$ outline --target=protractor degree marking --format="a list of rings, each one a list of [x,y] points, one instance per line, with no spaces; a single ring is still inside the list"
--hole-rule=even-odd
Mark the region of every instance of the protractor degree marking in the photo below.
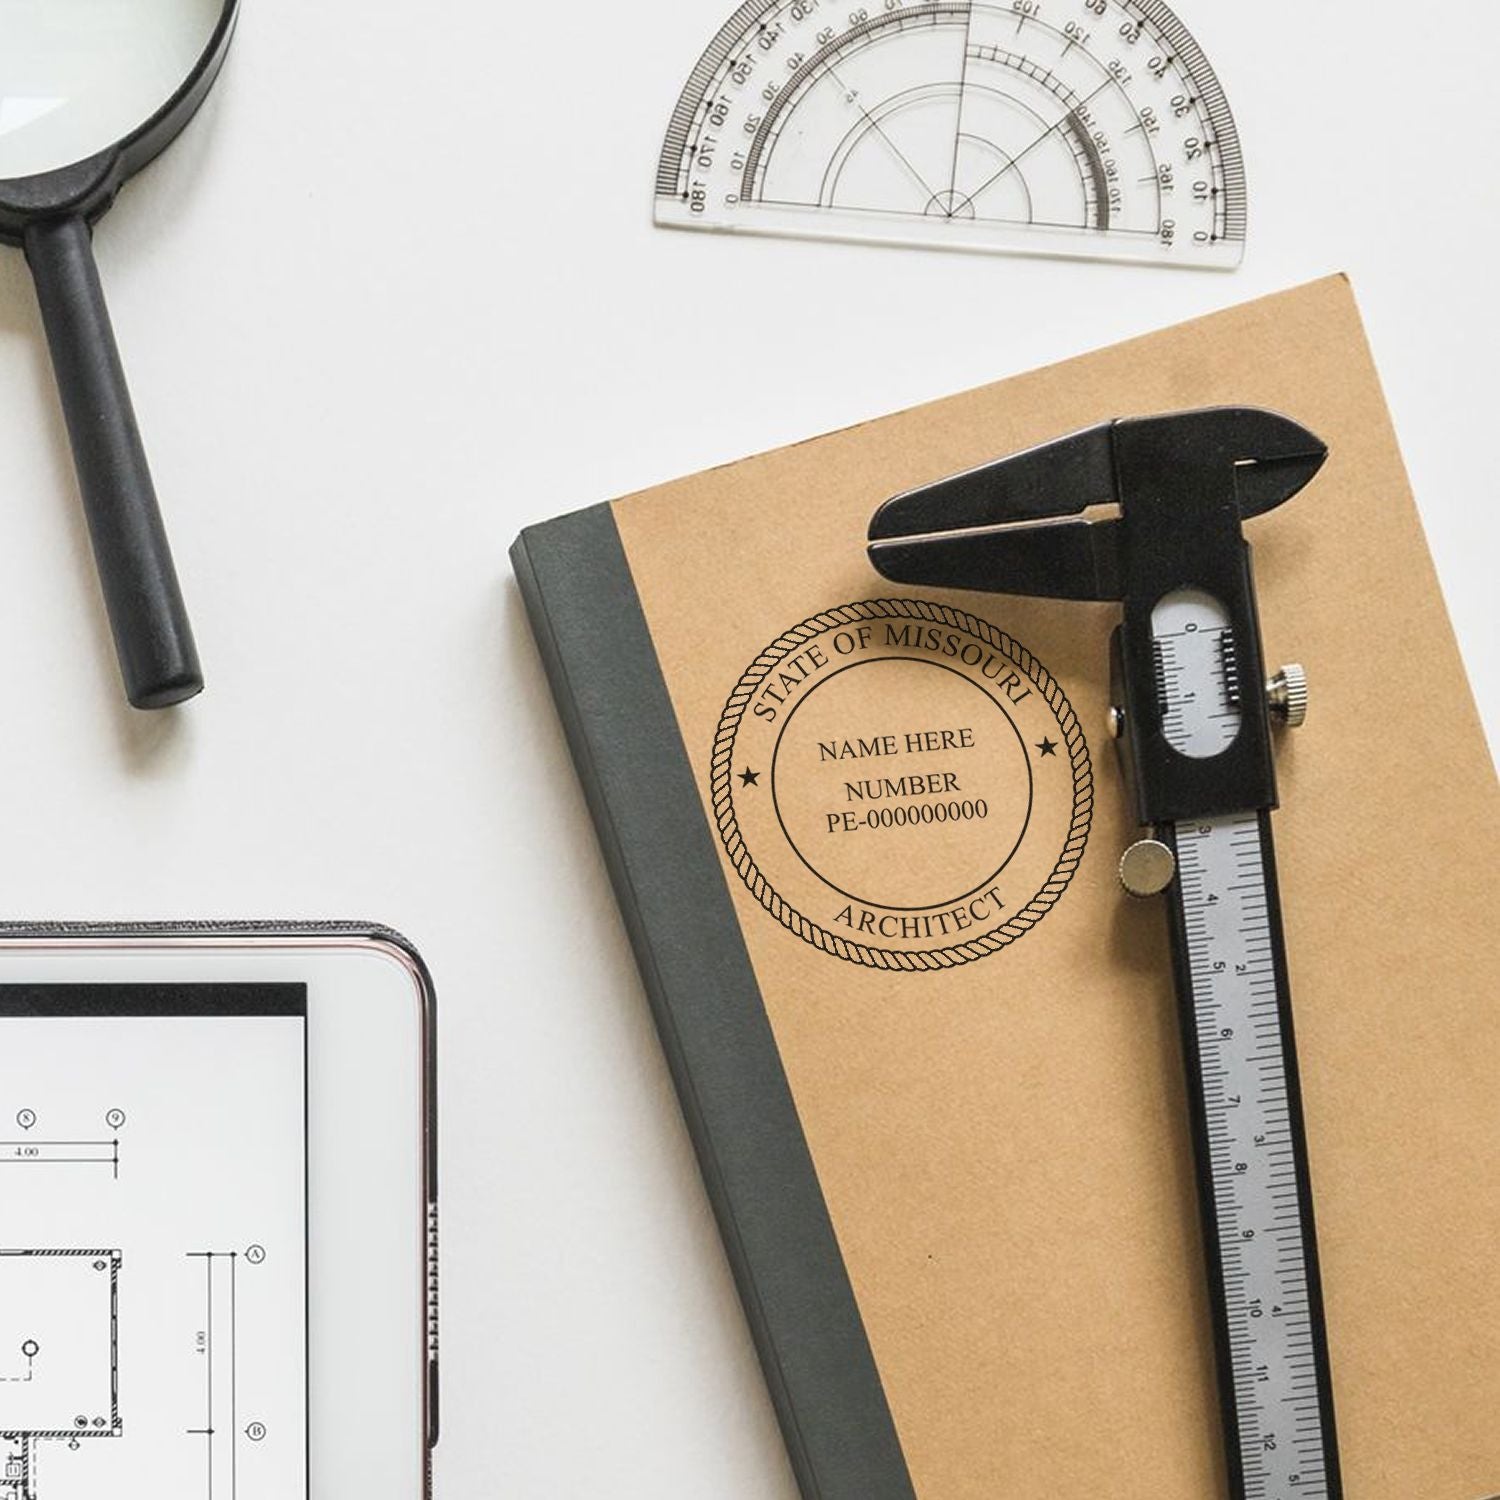
[[[1223,84],[1192,33],[1164,0],[1130,0],[1124,8],[1135,10],[1171,51],[1192,84],[1213,132],[1212,142],[1224,179],[1225,237],[1243,242],[1248,218],[1247,185],[1239,133]]]
[[[1076,109],[1084,102],[1078,94],[1048,69],[1044,69],[1030,58],[996,48],[977,47],[967,54],[976,60],[995,64],[1019,72],[1039,85],[1069,108]]]
[[[1081,162],[1088,174],[1084,184],[1086,196],[1090,185],[1093,191],[1093,205],[1086,204],[1086,218],[1090,206],[1093,210],[1093,228],[1105,233],[1110,232],[1112,213],[1108,195],[1107,173],[1103,159],[1086,127],[1076,112],[1071,111],[1063,131],[1065,138],[1071,142],[1075,157]]]
[[[709,107],[709,94],[727,60],[741,47],[757,20],[780,7],[777,3],[767,6],[766,0],[746,0],[720,29],[695,65],[680,95],[669,126],[658,168],[658,194],[675,198],[680,190],[680,175],[688,142],[693,126],[701,121]]]
[[[1048,139],[1076,114],[1077,110],[1071,110],[1039,135],[1003,168],[988,179],[969,195],[971,200],[975,200],[992,186],[1018,167],[1021,162]],[[1078,108],[1084,108],[1108,88],[1115,80],[1108,79],[1081,101]]]

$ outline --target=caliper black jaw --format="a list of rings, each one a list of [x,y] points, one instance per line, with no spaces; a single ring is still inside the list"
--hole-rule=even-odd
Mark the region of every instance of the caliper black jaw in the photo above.
[[[1327,458],[1327,447],[1300,425],[1281,415],[1253,408],[1215,408],[1108,423],[893,499],[877,512],[870,527],[869,559],[883,576],[901,583],[1051,598],[1121,602],[1124,611],[1111,662],[1121,752],[1137,821],[1145,826],[1277,805],[1270,713],[1250,554],[1242,523],[1292,499],[1317,473]],[[1175,752],[1165,736],[1152,614],[1162,597],[1189,587],[1214,596],[1228,613],[1244,723],[1232,746],[1213,758],[1193,759]],[[1119,515],[1094,520],[1085,513],[1102,506],[1118,507]]]

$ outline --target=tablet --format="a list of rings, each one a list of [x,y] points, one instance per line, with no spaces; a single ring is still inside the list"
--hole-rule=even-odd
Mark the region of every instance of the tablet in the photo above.
[[[99,1496],[419,1500],[429,1493],[429,1455],[437,1427],[437,1230],[432,986],[413,948],[386,929],[334,924],[296,927],[0,928],[0,1500],[98,1500]]]

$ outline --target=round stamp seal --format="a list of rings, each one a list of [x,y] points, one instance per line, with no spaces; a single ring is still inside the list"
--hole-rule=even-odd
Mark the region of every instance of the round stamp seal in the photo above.
[[[997,952],[1033,928],[1063,894],[1084,853],[1093,806],[1092,761],[1078,719],[1059,685],[1027,648],[984,620],[930,600],[898,599],[849,604],[809,619],[772,642],[746,671],[725,706],[713,748],[712,793],[717,829],[733,867],[765,910],[807,943],[847,961],[892,972],[949,969]]]

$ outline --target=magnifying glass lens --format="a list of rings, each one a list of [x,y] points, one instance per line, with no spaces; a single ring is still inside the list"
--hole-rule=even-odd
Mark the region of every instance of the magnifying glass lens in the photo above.
[[[116,144],[156,113],[180,87],[206,49],[224,10],[224,0],[0,0],[0,180],[34,176],[82,161]]]

